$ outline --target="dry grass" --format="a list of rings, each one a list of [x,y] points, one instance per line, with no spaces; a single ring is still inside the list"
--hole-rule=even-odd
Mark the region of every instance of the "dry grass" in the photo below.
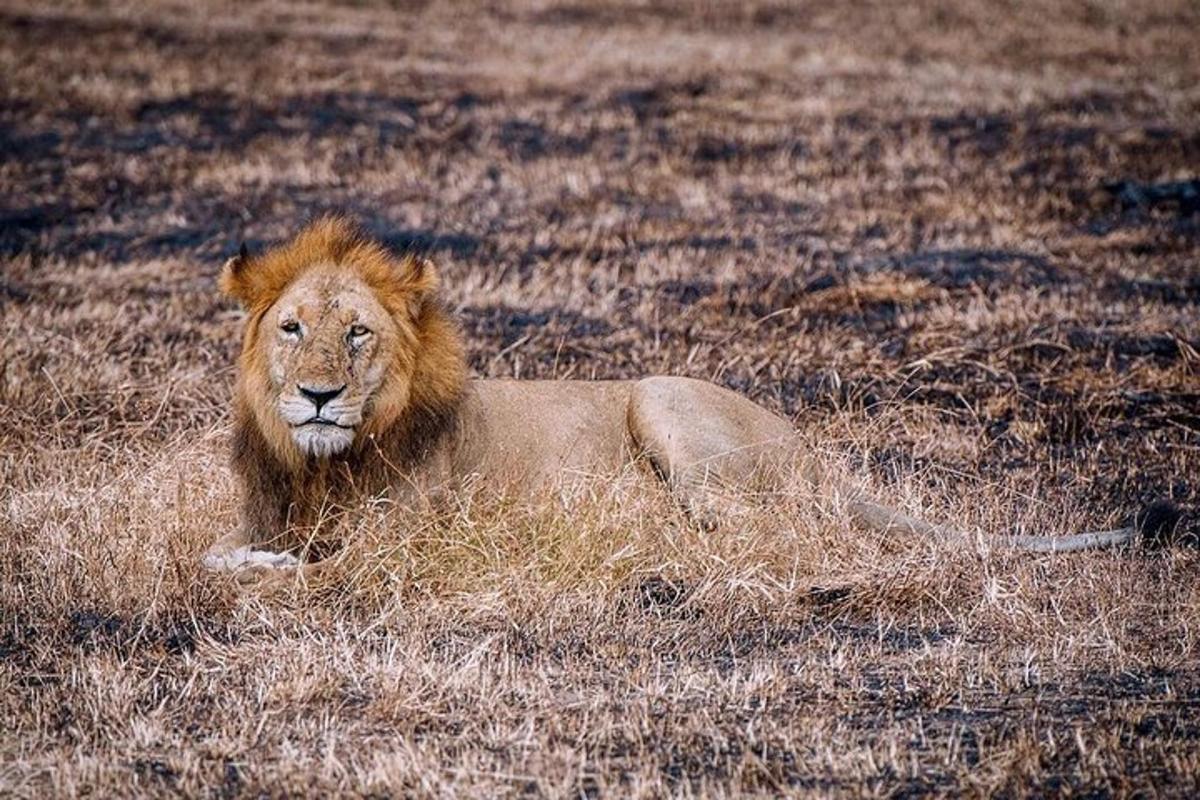
[[[875,538],[847,527],[827,494],[781,498],[771,513],[721,537],[696,530],[655,492],[626,498],[619,482],[597,481],[593,495],[523,509],[481,492],[425,516],[374,507],[349,531],[337,581],[262,598],[242,597],[198,574],[196,555],[235,520],[223,444],[238,316],[213,290],[216,268],[242,237],[259,246],[325,209],[351,210],[393,245],[424,248],[441,263],[479,374],[589,378],[668,372],[717,379],[794,418],[819,457],[933,518],[1073,531],[1118,521],[1151,497],[1198,500],[1200,229],[1193,208],[1117,202],[1105,182],[1194,179],[1200,159],[1200,16],[1190,3],[971,3],[953,5],[539,3],[490,5],[127,3],[0,4],[0,573],[0,795],[812,795],[1193,795],[1200,787],[1200,560],[1193,550],[1024,558]]]

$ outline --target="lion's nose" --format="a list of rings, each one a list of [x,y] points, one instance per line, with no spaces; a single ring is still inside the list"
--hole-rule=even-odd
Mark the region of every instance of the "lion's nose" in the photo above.
[[[315,406],[318,414],[324,405],[338,396],[345,390],[345,385],[335,389],[327,389],[299,384],[297,386],[300,393],[311,401]]]

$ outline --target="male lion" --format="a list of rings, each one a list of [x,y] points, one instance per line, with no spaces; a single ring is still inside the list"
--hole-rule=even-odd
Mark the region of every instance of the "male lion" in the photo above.
[[[438,281],[434,265],[423,258],[393,255],[342,218],[324,218],[308,226],[293,241],[254,258],[244,251],[224,264],[220,288],[248,310],[236,390],[233,464],[242,488],[241,525],[206,552],[204,566],[243,576],[301,569],[307,535],[325,509],[385,491],[402,497],[452,488],[472,474],[527,496],[569,474],[615,472],[639,457],[650,463],[645,480],[662,479],[687,510],[715,523],[735,505],[728,490],[776,485],[786,479],[794,453],[792,425],[738,394],[703,381],[673,376],[617,381],[468,380],[460,336],[435,295]],[[1133,540],[1145,524],[1119,530],[1055,537],[1016,535],[995,538],[1000,545],[1038,551],[1062,551],[1119,545]],[[863,498],[846,505],[857,521],[870,527],[962,538],[965,534],[916,520]],[[1164,510],[1143,518],[1147,524],[1164,527]]]

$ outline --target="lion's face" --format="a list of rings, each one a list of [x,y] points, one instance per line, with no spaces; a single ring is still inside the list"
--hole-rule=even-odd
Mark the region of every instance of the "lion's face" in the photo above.
[[[258,343],[269,373],[278,414],[290,430],[294,442],[306,455],[320,457],[332,455],[349,448],[372,409],[372,398],[384,382],[388,366],[396,359],[400,335],[396,323],[368,286],[350,272],[318,269],[308,272],[290,285],[263,317]]]
[[[401,423],[454,405],[466,380],[461,341],[436,300],[437,272],[430,260],[407,254],[394,256],[345,218],[327,217],[312,223],[289,242],[252,257],[245,249],[225,263],[218,282],[224,293],[240,302],[247,311],[236,396],[241,420],[252,423],[281,464],[295,471],[309,459],[329,457],[390,433]]]

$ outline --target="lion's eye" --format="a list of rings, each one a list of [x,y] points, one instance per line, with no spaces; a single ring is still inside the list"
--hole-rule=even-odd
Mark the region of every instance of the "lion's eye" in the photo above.
[[[349,337],[352,339],[356,339],[364,337],[372,332],[364,325],[352,325],[349,331]]]
[[[292,335],[300,333],[300,324],[294,320],[287,320],[280,325],[280,329],[285,333]]]

